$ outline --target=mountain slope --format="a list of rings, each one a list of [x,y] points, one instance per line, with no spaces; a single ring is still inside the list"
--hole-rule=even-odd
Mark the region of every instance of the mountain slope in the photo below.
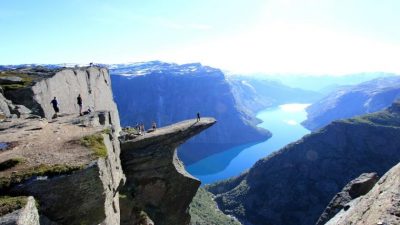
[[[349,118],[355,116],[378,111],[391,105],[393,101],[400,97],[400,76],[391,76],[393,77],[388,77],[376,79],[362,83],[358,85],[341,89],[330,94],[326,97],[308,107],[307,109],[308,115],[308,119],[302,123],[306,127],[311,130],[315,130],[328,124],[333,120]]]
[[[211,116],[217,119],[218,123],[213,127],[182,146],[179,152],[180,158],[187,164],[191,163],[215,153],[222,151],[232,146],[245,143],[264,140],[272,135],[267,131],[256,127],[255,124],[257,120],[235,104],[235,100],[230,87],[223,74],[220,70],[198,64],[189,64],[183,65],[171,64],[155,61],[153,62],[111,66],[112,81],[115,98],[119,109],[122,124],[133,126],[137,123],[144,123],[147,129],[154,120],[160,126],[195,117],[198,111],[203,116]]]
[[[317,132],[306,136],[300,140],[285,147],[276,153],[257,162],[250,170],[239,177],[209,186],[208,190],[217,195],[216,200],[220,208],[227,214],[232,214],[245,224],[282,225],[305,225],[314,224],[325,207],[335,194],[347,183],[362,173],[374,171],[381,175],[400,161],[400,102],[396,102],[391,107],[384,111],[356,118],[334,122]]]

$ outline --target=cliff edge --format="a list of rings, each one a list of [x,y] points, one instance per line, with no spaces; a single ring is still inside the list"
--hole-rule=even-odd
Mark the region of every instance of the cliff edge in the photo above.
[[[190,138],[215,124],[216,120],[212,118],[203,118],[199,121],[193,120],[188,120],[165,127],[157,129],[150,133],[131,139],[129,135],[121,136],[121,160],[123,168],[127,177],[127,182],[122,192],[125,197],[121,202],[121,208],[125,208],[121,213],[121,224],[138,224],[144,214],[145,214],[158,225],[168,225],[172,224],[179,225],[189,224],[190,220],[189,210],[189,206],[200,185],[200,181],[193,177],[185,171],[183,164],[177,156],[177,147]]]

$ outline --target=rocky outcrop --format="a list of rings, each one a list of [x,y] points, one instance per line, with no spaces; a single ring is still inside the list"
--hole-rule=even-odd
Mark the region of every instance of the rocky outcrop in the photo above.
[[[373,188],[372,190],[365,195],[355,199],[348,203],[345,208],[341,210],[338,214],[327,222],[326,225],[345,225],[349,224],[356,225],[389,225],[400,224],[400,164],[397,164],[383,176]]]
[[[54,115],[54,111],[50,102],[54,97],[57,97],[61,114],[79,114],[79,111],[76,98],[80,94],[83,100],[83,109],[86,110],[89,108],[93,111],[109,111],[113,120],[113,124],[119,132],[119,117],[116,105],[113,100],[113,94],[111,88],[111,82],[110,77],[106,68],[96,67],[82,67],[78,68],[71,68],[48,70],[44,73],[32,69],[18,70],[12,72],[29,77],[32,83],[27,83],[26,86],[5,91],[5,97],[16,104],[23,105],[30,109],[35,114],[50,119]]]
[[[400,98],[400,76],[393,76],[389,77],[381,78],[365,82],[358,85],[340,89],[333,92],[324,98],[318,101],[307,108],[307,120],[302,123],[305,127],[311,130],[316,130],[326,125],[335,120],[348,118],[378,111],[390,106],[396,99]]]
[[[346,205],[354,199],[366,194],[372,189],[378,180],[378,177],[376,173],[363,173],[357,178],[348,183],[342,190],[342,191],[335,195],[335,196],[328,205],[327,207],[318,220],[316,225],[323,225],[329,220],[336,215],[339,211],[343,209],[347,210],[348,206]]]
[[[216,153],[221,152],[234,146],[251,142],[262,141],[272,136],[268,131],[256,127],[257,119],[236,104],[232,89],[221,70],[198,64],[189,64],[181,65],[158,62],[148,62],[122,66],[115,65],[110,69],[115,97],[119,110],[123,126],[134,126],[138,123],[144,123],[148,128],[154,120],[159,126],[163,126],[196,117],[196,112],[200,112],[201,116],[211,116],[220,121],[216,125],[195,137],[180,147],[179,154],[180,159],[188,165],[201,159]]]
[[[121,213],[121,224],[139,224],[145,213],[156,225],[185,225],[190,223],[189,205],[201,182],[186,172],[182,163],[177,156],[177,147],[193,136],[208,128],[216,122],[213,118],[203,118],[199,121],[193,120],[189,120],[158,129],[150,133],[131,139],[129,135],[121,136],[121,160],[127,179],[123,192],[126,196],[124,200],[121,200],[121,208],[125,209]]]
[[[300,140],[288,145],[274,154],[259,161],[247,172],[235,179],[221,182],[209,187],[208,190],[215,194],[218,205],[225,213],[234,215],[245,224],[304,225],[315,224],[328,203],[343,186],[362,173],[374,171],[380,176],[400,161],[400,102],[396,102],[386,110],[376,113],[341,121],[334,122],[319,131],[306,136]]]
[[[14,211],[8,214],[4,215],[0,217],[0,224],[5,225],[40,225],[38,210],[37,211],[35,199],[32,197],[27,197],[27,201],[25,205],[20,209]]]
[[[114,225],[120,223],[119,192],[123,185],[125,180],[120,160],[120,149],[119,136],[120,126],[117,108],[113,100],[110,80],[107,69],[96,67],[48,70],[26,69],[8,72],[23,77],[25,83],[21,86],[6,86],[4,93],[7,101],[26,106],[35,114],[43,117],[12,118],[0,124],[0,143],[5,143],[10,146],[4,151],[0,151],[0,164],[6,160],[17,160],[17,165],[0,170],[0,191],[1,195],[19,196],[24,195],[34,196],[39,203],[40,216],[46,223],[64,225],[84,224],[91,225],[103,224]],[[78,107],[76,103],[76,98],[79,93],[82,97],[85,107],[91,106],[92,111],[89,115],[78,116]],[[60,113],[58,119],[50,120],[54,112],[49,102],[56,95],[60,105]]]

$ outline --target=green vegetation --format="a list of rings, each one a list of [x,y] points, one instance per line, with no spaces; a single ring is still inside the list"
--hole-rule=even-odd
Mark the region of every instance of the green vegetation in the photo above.
[[[91,149],[96,157],[104,158],[107,157],[107,151],[106,147],[104,143],[104,139],[101,133],[96,133],[98,134],[89,135],[81,138],[80,140],[80,144]]]
[[[0,177],[0,192],[4,189],[8,188],[16,184],[22,183],[23,182],[35,176],[47,176],[51,177],[60,175],[69,174],[70,174],[75,171],[79,170],[83,168],[83,166],[79,166],[61,165],[58,164],[54,165],[43,165],[43,164],[38,166],[30,168],[26,170],[20,171],[16,173],[12,173],[10,176],[6,177]]]
[[[358,124],[365,123],[363,124],[368,124],[374,126],[380,126],[399,127],[400,125],[400,115],[397,113],[392,113],[386,110],[380,112],[368,114],[366,115],[354,117],[349,119],[343,120],[342,121],[346,123]]]
[[[214,200],[213,199],[213,195],[209,192],[202,188],[199,189],[190,205],[191,223],[193,225],[240,225],[240,223],[234,218],[224,214],[223,212],[219,210]]]
[[[11,158],[13,159],[9,159],[0,163],[0,171],[3,171],[13,167],[21,163],[25,162],[25,159],[21,158]]]
[[[33,77],[30,75],[22,73],[19,73],[11,71],[6,71],[8,72],[2,72],[0,73],[0,77],[20,77],[22,80],[22,82],[17,84],[2,84],[1,86],[5,91],[10,90],[14,90],[23,88],[28,86],[32,84],[33,81]]]
[[[112,134],[112,130],[109,128],[107,128],[103,130],[102,133],[105,134]]]
[[[126,127],[128,128],[123,128],[122,130],[127,133],[130,134],[135,134],[139,135],[139,131],[134,128],[130,127]]]
[[[6,196],[0,196],[0,216],[7,214],[19,209],[23,208],[27,203],[27,197],[25,196],[12,197]]]

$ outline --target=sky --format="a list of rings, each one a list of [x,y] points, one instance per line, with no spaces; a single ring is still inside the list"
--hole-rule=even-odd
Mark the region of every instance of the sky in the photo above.
[[[0,0],[0,64],[45,63],[123,63],[156,60],[179,63],[199,62],[236,73],[286,73],[337,74],[380,71],[400,73],[399,53],[400,49],[400,0],[394,0],[189,0],[149,0],[145,1],[133,0],[34,0]]]

